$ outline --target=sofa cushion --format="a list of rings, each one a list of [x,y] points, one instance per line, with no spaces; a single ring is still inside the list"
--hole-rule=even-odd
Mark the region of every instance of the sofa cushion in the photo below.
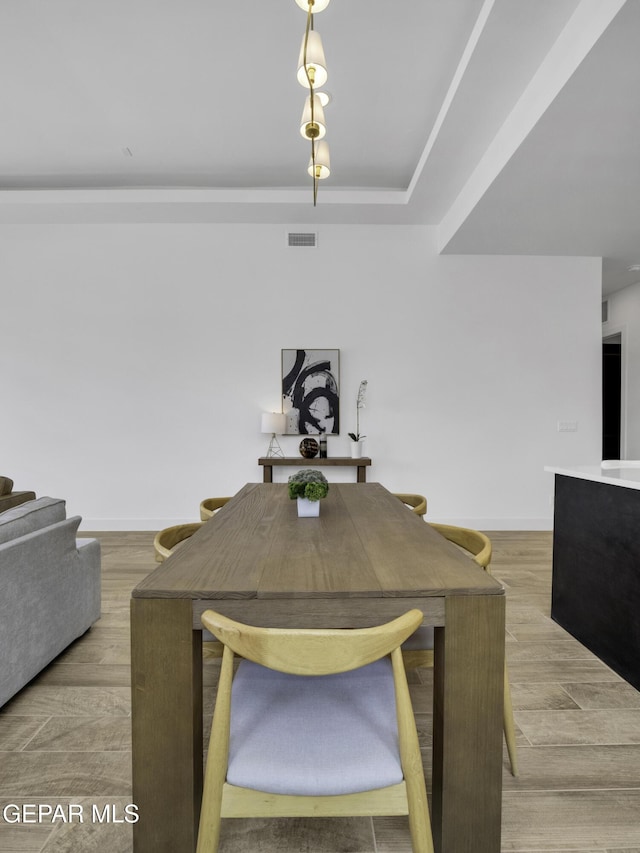
[[[29,501],[0,514],[0,543],[4,543],[55,523],[65,520],[66,516],[65,500],[48,497],[43,497]]]
[[[0,496],[10,494],[13,488],[13,480],[7,477],[0,476]]]

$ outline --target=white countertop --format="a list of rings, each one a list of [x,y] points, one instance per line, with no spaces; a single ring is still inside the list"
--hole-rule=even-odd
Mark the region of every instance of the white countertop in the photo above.
[[[635,489],[640,489],[640,460],[607,460],[598,464],[578,466],[564,468],[556,466],[545,466],[544,470],[551,473]]]

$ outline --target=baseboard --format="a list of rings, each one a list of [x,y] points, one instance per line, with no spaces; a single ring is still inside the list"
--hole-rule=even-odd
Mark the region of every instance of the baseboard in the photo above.
[[[81,535],[84,532],[104,532],[159,531],[171,526],[197,522],[198,518],[193,517],[189,518],[137,519],[125,519],[83,518],[79,531]]]
[[[438,523],[455,525],[483,531],[553,531],[553,520],[551,516],[547,518],[466,518],[468,519],[438,517],[427,514],[424,520]]]

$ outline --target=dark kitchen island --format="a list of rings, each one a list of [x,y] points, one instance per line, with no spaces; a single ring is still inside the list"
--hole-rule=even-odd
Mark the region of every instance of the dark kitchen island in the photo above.
[[[547,468],[555,477],[552,601],[551,614],[553,619],[633,686],[640,690],[640,463],[606,462],[601,465],[585,466],[569,469]]]

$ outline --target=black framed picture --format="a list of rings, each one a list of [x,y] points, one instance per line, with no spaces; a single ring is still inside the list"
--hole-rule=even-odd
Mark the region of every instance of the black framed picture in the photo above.
[[[282,349],[282,384],[283,412],[287,415],[286,434],[338,434],[340,426],[339,375],[339,349]]]

